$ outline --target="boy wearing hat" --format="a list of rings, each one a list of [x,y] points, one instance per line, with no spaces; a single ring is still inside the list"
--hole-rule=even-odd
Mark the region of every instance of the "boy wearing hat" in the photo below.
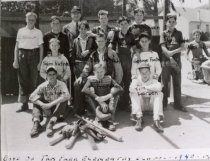
[[[170,80],[170,76],[172,76],[173,81],[174,95],[174,108],[181,111],[186,112],[187,112],[186,108],[182,105],[181,96],[181,58],[180,56],[182,51],[184,47],[184,42],[182,34],[183,33],[175,28],[175,27],[177,23],[176,20],[177,18],[175,14],[169,13],[166,18],[166,24],[167,28],[162,34],[160,39],[160,43],[162,50],[162,79],[164,87],[163,88],[164,97],[163,100],[163,108],[166,109],[168,104],[168,97],[169,95],[168,84]]]
[[[64,55],[68,60],[70,59],[69,50],[69,46],[67,34],[66,36],[65,34],[61,32],[61,21],[60,17],[56,16],[52,16],[50,19],[51,21],[50,25],[51,27],[51,31],[50,31],[45,34],[43,40],[44,38],[44,57],[48,56],[46,55],[51,55],[51,52],[49,42],[52,38],[55,38],[59,40],[60,42],[60,44],[59,53],[64,54]]]
[[[161,93],[162,88],[161,84],[155,79],[152,78],[151,75],[150,67],[148,63],[141,63],[138,69],[140,73],[141,77],[137,79],[136,84],[132,84],[130,87],[130,95],[132,106],[131,119],[134,119],[136,122],[135,128],[137,131],[141,131],[143,129],[142,124],[142,118],[143,116],[142,111],[148,110],[152,110],[153,114],[154,126],[158,133],[159,132],[163,132],[163,129],[160,124],[160,116],[163,116],[162,109],[162,102],[163,96],[162,91]]]
[[[66,101],[70,99],[70,95],[67,88],[66,84],[64,82],[57,80],[57,71],[54,66],[49,66],[47,69],[47,79],[44,83],[40,84],[37,88],[31,95],[29,99],[34,105],[32,113],[33,119],[33,127],[30,134],[32,138],[33,137],[37,136],[42,130],[40,123],[43,119],[43,113],[46,112],[51,113],[50,117],[51,117],[49,122],[46,128],[47,134],[47,136],[52,136],[53,134],[53,127],[57,120],[60,115],[64,115],[64,113],[67,103]]]

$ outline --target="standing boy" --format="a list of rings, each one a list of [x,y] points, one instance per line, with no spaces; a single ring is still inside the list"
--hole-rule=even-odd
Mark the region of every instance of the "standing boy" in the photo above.
[[[13,67],[18,70],[19,93],[18,102],[22,103],[21,109],[16,112],[21,112],[27,110],[28,110],[28,98],[31,93],[36,88],[38,79],[38,72],[40,69],[41,64],[43,57],[43,37],[42,33],[39,29],[35,28],[35,25],[37,17],[36,13],[30,12],[29,11],[26,15],[26,26],[18,30],[15,48],[14,53],[14,58]]]
[[[176,23],[177,18],[175,14],[169,13],[166,18],[166,23],[167,29],[162,33],[160,41],[161,46],[163,55],[162,60],[162,79],[164,87],[163,88],[164,97],[163,100],[163,108],[166,109],[168,104],[168,95],[169,97],[168,83],[170,79],[171,75],[173,80],[174,94],[174,108],[181,111],[186,112],[187,112],[186,108],[182,105],[181,96],[181,60],[180,55],[181,57],[181,52],[184,46],[184,41],[182,36],[182,32],[176,29],[175,27],[177,23],[177,21]]]
[[[131,48],[134,44],[135,46],[135,39],[133,34],[129,31],[129,27],[130,21],[127,17],[123,16],[121,16],[118,20],[119,26],[120,24],[120,29],[114,32],[114,35],[109,46],[110,47],[115,50],[116,50],[117,56],[118,56],[122,66],[123,72],[122,86],[124,90],[124,91],[120,100],[119,104],[120,108],[128,111],[130,106],[129,92],[129,88],[131,80],[131,67],[132,61]]]

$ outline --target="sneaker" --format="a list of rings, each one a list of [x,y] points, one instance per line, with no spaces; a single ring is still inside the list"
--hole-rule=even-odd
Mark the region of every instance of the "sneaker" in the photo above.
[[[53,122],[55,121],[50,121],[47,126],[46,129],[46,134],[49,138],[50,137],[53,135],[53,127],[55,123]]]
[[[29,109],[28,104],[29,103],[23,103],[20,109],[16,111],[18,113],[27,111]]]
[[[138,131],[139,131],[143,130],[142,123],[142,118],[140,118],[136,120],[135,130]]]
[[[42,126],[40,125],[39,121],[35,121],[33,127],[31,131],[30,136],[33,137],[37,136],[42,130]]]
[[[164,131],[161,125],[160,126],[160,121],[158,120],[154,120],[154,127],[157,132],[164,132]]]

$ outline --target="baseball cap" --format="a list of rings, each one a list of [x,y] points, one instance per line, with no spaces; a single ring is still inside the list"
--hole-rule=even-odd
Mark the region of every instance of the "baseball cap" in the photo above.
[[[57,73],[57,71],[55,67],[53,66],[49,66],[47,69],[47,73],[50,73],[48,72],[53,71]]]
[[[146,37],[150,39],[151,39],[151,37],[147,31],[142,32],[139,36],[139,41],[142,37]]]
[[[71,8],[71,13],[81,13],[81,9],[77,6],[73,6],[72,10]]]
[[[144,10],[140,8],[136,8],[135,10],[134,8],[134,14],[141,12],[144,16]]]
[[[51,17],[50,19],[52,23],[54,21],[57,20],[60,22],[61,20],[59,16],[54,16],[56,15],[52,16]]]
[[[150,69],[150,67],[148,63],[140,63],[140,66],[139,64],[138,69],[146,68]]]

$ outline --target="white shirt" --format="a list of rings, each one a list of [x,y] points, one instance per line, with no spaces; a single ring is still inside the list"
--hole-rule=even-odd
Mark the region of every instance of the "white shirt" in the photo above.
[[[39,48],[40,45],[43,44],[43,35],[41,31],[39,29],[35,28],[34,28],[30,30],[27,26],[25,27],[24,27],[18,30],[17,37],[16,41],[17,41],[19,45],[18,48],[28,49],[32,49]]]
[[[161,65],[159,59],[159,57],[157,53],[153,51],[149,51],[147,52],[135,53],[135,54],[133,57],[132,63],[132,67],[131,71],[132,77],[133,78],[137,76],[139,76],[138,70],[139,64],[145,62],[143,63],[148,63],[150,67],[151,74],[151,78],[154,74],[157,74],[159,77],[162,71]],[[139,58],[136,54],[141,54],[140,55]],[[140,60],[139,59],[140,56]]]

